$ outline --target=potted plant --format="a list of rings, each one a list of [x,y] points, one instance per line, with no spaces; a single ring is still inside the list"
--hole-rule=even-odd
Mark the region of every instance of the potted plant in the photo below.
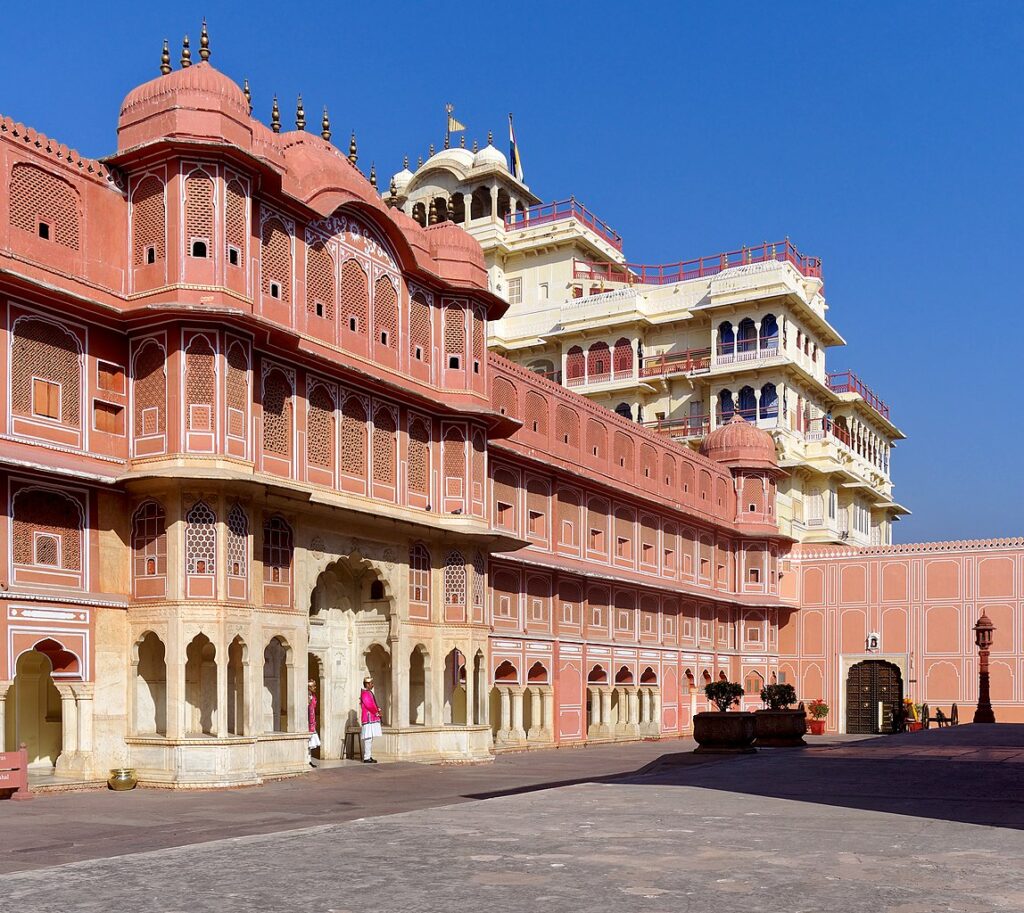
[[[808,724],[810,734],[815,735],[823,735],[825,727],[825,719],[829,712],[829,706],[821,699],[816,699],[811,701],[807,706],[807,713],[811,716]]]
[[[786,684],[771,684],[761,689],[760,696],[766,707],[754,713],[757,736],[756,744],[760,747],[798,747],[806,744],[803,738],[806,728],[806,716],[803,710],[789,709],[798,701],[793,686]]]
[[[694,737],[698,744],[697,753],[746,753],[756,751],[753,745],[756,734],[754,714],[747,712],[730,712],[728,708],[738,704],[744,693],[742,686],[736,683],[721,680],[708,684],[705,688],[706,698],[717,706],[718,710],[699,713],[694,716]]]

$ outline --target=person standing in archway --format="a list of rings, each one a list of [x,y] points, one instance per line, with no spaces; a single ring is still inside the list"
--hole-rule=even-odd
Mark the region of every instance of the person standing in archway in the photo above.
[[[313,767],[312,751],[320,747],[321,742],[316,728],[318,699],[317,698],[317,687],[315,679],[309,679],[308,684],[308,728],[310,733],[307,750],[307,762]]]
[[[373,692],[373,678],[368,676],[364,679],[360,697],[361,721],[361,738],[363,749],[363,763],[377,763],[376,759],[372,757],[372,743],[374,738],[381,736],[382,732],[381,723],[381,712]]]

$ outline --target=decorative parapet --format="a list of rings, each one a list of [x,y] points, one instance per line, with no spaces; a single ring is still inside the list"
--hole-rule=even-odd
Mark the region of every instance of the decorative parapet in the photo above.
[[[119,172],[96,160],[81,156],[78,152],[11,118],[0,115],[0,137],[19,142],[37,154],[50,156],[67,170],[101,183],[105,183],[120,190],[124,189],[123,180]]]
[[[867,557],[900,554],[927,554],[960,552],[987,549],[1024,549],[1024,537],[1005,538],[970,540],[955,540],[915,543],[905,543],[883,546],[873,546],[858,548],[839,546],[796,546],[789,556],[794,561],[856,557]]]

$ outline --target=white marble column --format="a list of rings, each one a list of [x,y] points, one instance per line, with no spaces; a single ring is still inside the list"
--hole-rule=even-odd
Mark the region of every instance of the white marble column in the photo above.
[[[511,689],[511,696],[512,724],[510,736],[513,739],[522,740],[526,740],[526,734],[523,729],[523,707],[524,689],[520,686],[513,686]]]
[[[611,708],[612,688],[607,686],[600,689],[601,709],[601,719],[600,724],[601,734],[606,737],[611,737],[613,733],[613,724],[611,718]]]
[[[542,698],[540,689],[537,687],[530,688],[531,714],[531,726],[529,730],[526,734],[527,740],[538,740],[543,738],[543,731]]]
[[[547,686],[543,688],[542,698],[543,704],[543,738],[547,741],[554,742],[554,698],[553,687]]]
[[[499,686],[500,706],[500,725],[497,734],[498,741],[509,741],[512,726],[511,721],[511,694],[509,686]]]

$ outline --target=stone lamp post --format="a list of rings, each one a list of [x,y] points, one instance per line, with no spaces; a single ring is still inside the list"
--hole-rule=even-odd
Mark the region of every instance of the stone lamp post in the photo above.
[[[984,611],[974,627],[975,639],[979,652],[979,697],[973,723],[996,723],[990,700],[989,677],[989,654],[994,638],[995,626]]]

